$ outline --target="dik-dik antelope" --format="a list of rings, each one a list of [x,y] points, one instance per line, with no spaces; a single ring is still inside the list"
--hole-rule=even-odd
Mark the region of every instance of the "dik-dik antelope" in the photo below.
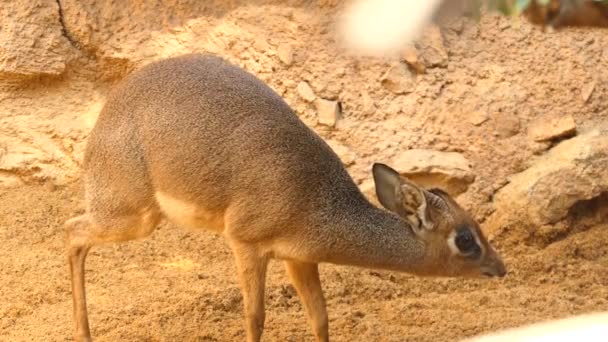
[[[143,238],[152,232],[163,217],[178,225],[196,229],[206,228],[224,236],[234,252],[244,303],[247,341],[260,341],[265,319],[264,296],[266,267],[271,258],[284,260],[290,278],[305,307],[318,341],[328,341],[328,319],[318,271],[321,262],[400,271],[432,276],[505,276],[506,270],[502,260],[487,241],[476,222],[446,193],[437,189],[426,190],[409,181],[384,164],[373,164],[373,175],[379,200],[388,211],[375,207],[362,194],[330,147],[298,118],[281,97],[254,76],[218,57],[194,54],[168,59],[151,64],[125,78],[110,95],[89,137],[84,160],[86,213],[67,222],[75,324],[75,340],[91,341],[86,307],[84,265],[86,255],[93,245]]]

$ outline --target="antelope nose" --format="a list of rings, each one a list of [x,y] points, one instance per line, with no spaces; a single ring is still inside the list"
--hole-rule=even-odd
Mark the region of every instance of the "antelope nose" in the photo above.
[[[493,259],[481,267],[481,270],[484,275],[492,277],[496,276],[501,278],[505,276],[507,274],[507,270],[505,265],[503,261],[499,259]]]
[[[497,276],[502,278],[502,277],[506,276],[507,272],[507,270],[503,262],[501,261],[498,262],[497,270],[496,274]]]

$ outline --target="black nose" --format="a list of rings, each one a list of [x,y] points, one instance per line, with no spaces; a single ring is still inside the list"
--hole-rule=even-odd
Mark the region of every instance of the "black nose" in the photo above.
[[[507,272],[506,268],[504,264],[501,260],[493,260],[493,261],[489,263],[484,266],[482,266],[481,272],[484,276],[493,277],[498,277],[502,278],[502,277],[506,276]]]
[[[502,278],[502,277],[506,276],[507,272],[506,266],[504,264],[501,260],[497,260],[495,266],[496,274],[497,276]]]

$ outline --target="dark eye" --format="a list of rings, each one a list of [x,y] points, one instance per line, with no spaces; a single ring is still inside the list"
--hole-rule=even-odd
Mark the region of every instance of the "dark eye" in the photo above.
[[[458,232],[455,238],[455,243],[457,247],[461,252],[468,253],[473,252],[477,245],[473,235],[469,229],[463,229]]]

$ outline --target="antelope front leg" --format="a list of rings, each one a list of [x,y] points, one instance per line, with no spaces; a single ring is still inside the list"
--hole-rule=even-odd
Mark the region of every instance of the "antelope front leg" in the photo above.
[[[232,243],[243,297],[246,325],[247,342],[259,342],[264,328],[265,314],[264,302],[265,290],[265,282],[268,258],[259,254],[255,247],[249,245]]]
[[[294,261],[286,261],[286,265],[289,276],[305,307],[315,335],[318,342],[329,342],[328,331],[328,318],[326,310],[326,305],[321,286],[317,264],[305,263]]]

